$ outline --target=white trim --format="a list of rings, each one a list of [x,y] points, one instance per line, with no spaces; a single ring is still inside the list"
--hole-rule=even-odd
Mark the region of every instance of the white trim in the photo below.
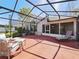
[[[56,37],[58,39],[63,39],[67,36],[64,35],[56,34],[53,34],[43,33],[41,34],[47,36]],[[73,39],[77,38],[75,36],[71,36],[71,39],[75,40]]]
[[[76,30],[77,25],[76,27],[77,22],[75,21],[74,21],[74,35],[76,38],[76,32],[77,28]]]
[[[58,22],[59,26],[59,35],[61,31],[61,24],[59,23]]]

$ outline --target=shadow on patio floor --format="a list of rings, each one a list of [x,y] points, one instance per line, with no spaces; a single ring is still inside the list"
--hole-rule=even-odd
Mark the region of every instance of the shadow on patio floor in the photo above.
[[[52,46],[53,47],[53,49],[57,49],[55,51],[52,52],[54,55],[51,55],[52,56],[52,59],[55,59],[57,57],[57,55],[59,55],[58,53],[60,53],[60,51],[62,50],[62,47],[63,49],[71,50],[71,51],[78,51],[79,52],[79,50],[74,50],[79,48],[79,45],[78,44],[79,44],[79,42],[73,40],[68,40],[68,41],[59,41],[55,37],[50,37],[50,36],[38,36],[38,35],[28,35],[28,36],[24,37],[26,39],[26,42],[28,42],[27,39],[30,40],[29,42],[31,41],[30,39],[33,39],[35,42],[32,41],[34,44],[30,45],[29,47],[25,46],[25,48],[22,51],[21,53],[17,53],[14,56],[12,56],[12,59],[19,59],[20,58],[21,59],[20,57],[22,57],[22,58],[29,58],[27,57],[29,53],[29,55],[33,55],[37,59],[38,58],[38,59],[48,59],[46,58],[47,56],[44,56],[39,53],[38,54],[36,52],[34,52],[34,50],[32,51],[30,49],[37,49],[35,50],[36,51],[38,52],[37,50],[38,48],[36,48],[37,47],[39,46],[41,48],[40,43],[41,45],[44,44],[44,45],[47,45],[50,48],[49,46]],[[43,41],[51,42],[51,43],[56,43],[56,44],[50,44],[50,43],[47,43]],[[7,59],[7,57],[5,57],[3,58],[3,57],[0,57],[0,59]],[[49,50],[53,51],[51,49],[48,50],[49,53]],[[40,51],[42,51],[41,54],[43,51],[40,49]],[[47,55],[50,55],[46,52]],[[67,47],[63,47],[63,46],[67,46]],[[71,47],[71,48],[67,48],[67,47]],[[75,49],[71,49],[71,48],[75,48]],[[20,55],[23,54],[23,56]],[[31,57],[30,59],[32,59]],[[26,44],[26,45],[28,45]],[[45,47],[43,46],[43,47]],[[30,44],[31,44],[31,43]],[[34,48],[35,47],[35,48]],[[45,52],[45,51],[44,51]],[[24,55],[25,54],[25,55]],[[27,56],[26,56],[27,55]],[[23,57],[24,56],[24,57]],[[49,59],[50,59],[50,58]],[[60,59],[60,58],[59,59]]]
[[[44,36],[33,35],[29,35],[25,37],[27,37],[27,38],[36,40],[36,41],[40,40],[44,40],[52,42],[57,43],[61,45],[62,45],[74,48],[79,49],[79,42],[75,40],[68,40],[60,41],[55,38],[56,37]],[[43,42],[43,44],[44,44],[44,43]]]

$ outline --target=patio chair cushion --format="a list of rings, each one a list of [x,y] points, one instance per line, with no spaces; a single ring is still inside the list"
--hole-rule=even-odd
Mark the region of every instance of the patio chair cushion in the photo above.
[[[17,50],[20,46],[20,42],[12,42],[14,43],[9,43],[9,44],[8,48],[9,46],[12,53],[13,52]]]
[[[14,43],[10,43],[10,47],[12,48],[12,52],[18,49],[22,43],[25,39],[20,37],[16,37],[12,39],[12,40],[16,41]]]
[[[16,37],[12,39],[15,39],[13,40],[20,42],[22,42],[26,39],[20,37]]]

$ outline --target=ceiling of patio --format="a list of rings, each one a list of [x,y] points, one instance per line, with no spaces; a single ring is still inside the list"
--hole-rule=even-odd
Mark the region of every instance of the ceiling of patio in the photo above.
[[[64,18],[67,17],[77,17],[79,12],[79,7],[78,9],[79,5],[79,3],[78,5],[79,0],[0,0],[0,23],[5,23],[6,25],[9,21],[10,20],[14,21],[11,23],[15,23],[19,21],[21,22],[25,21],[23,22],[28,22],[24,20],[28,18],[26,17],[31,17],[29,18],[37,20],[41,21],[46,17],[52,18],[52,17],[54,18],[50,20],[57,20],[58,18],[58,20],[64,17]],[[24,8],[22,7],[27,7],[31,9],[28,14],[23,14],[19,12],[21,8]],[[19,15],[17,14],[21,14],[26,16],[25,17],[24,19],[19,19]],[[30,14],[31,12],[33,15],[32,17]]]

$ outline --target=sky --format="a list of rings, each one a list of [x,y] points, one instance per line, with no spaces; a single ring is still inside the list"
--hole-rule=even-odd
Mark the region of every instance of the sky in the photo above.
[[[16,1],[16,0],[0,0],[0,6],[3,6],[9,8],[9,9],[13,9]],[[14,10],[19,11],[21,8],[23,8],[23,7],[27,7],[31,9],[34,7],[24,0],[18,0],[18,3],[15,10]],[[69,9],[69,6],[68,3],[54,4],[53,6],[55,7],[56,10],[68,10]],[[34,4],[44,4],[44,3],[47,3],[46,0],[30,0],[32,3],[34,3]],[[51,10],[52,11],[53,9],[49,5],[46,5],[46,6],[39,6],[42,10],[50,11]],[[37,15],[41,13],[41,11],[36,8],[34,8],[34,10],[32,11],[32,13]],[[0,24],[8,24],[8,20],[5,20],[5,19],[0,19]],[[9,18],[12,13],[7,13],[7,14],[0,15],[0,17],[6,17],[6,18]],[[17,13],[14,13],[14,15],[13,15],[13,19],[18,19],[19,17]],[[77,2],[75,4],[76,7],[75,8],[79,7],[79,4],[78,4],[79,0],[77,0]],[[1,12],[7,12],[7,10],[0,9],[0,14]],[[56,2],[56,1],[61,1],[61,0],[49,0],[53,2]],[[42,14],[41,16],[45,16],[45,14]],[[77,3],[77,4],[76,4]],[[52,13],[53,14],[53,13]],[[56,14],[56,13],[55,13]]]

